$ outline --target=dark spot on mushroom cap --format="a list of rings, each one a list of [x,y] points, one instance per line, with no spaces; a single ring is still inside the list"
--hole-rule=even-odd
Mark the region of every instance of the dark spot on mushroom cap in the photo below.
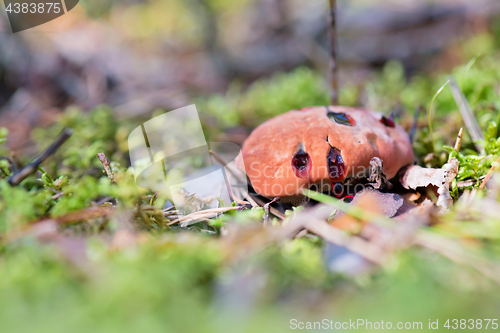
[[[293,169],[296,176],[300,178],[306,178],[309,172],[311,165],[311,161],[310,157],[308,153],[301,149],[292,157],[292,169]]]
[[[354,196],[350,195],[349,196],[345,196],[342,200],[343,201],[346,203],[350,203],[354,200]]]
[[[327,156],[327,163],[330,180],[333,182],[339,181],[344,179],[346,170],[346,166],[343,160],[341,155],[341,151],[337,148],[331,147],[331,148]]]
[[[389,118],[388,118],[384,116],[383,115],[380,121],[380,122],[386,126],[393,128],[395,127],[395,123],[391,115]]]
[[[338,113],[330,111],[327,112],[327,117],[331,120],[339,124],[348,126],[352,126],[357,125],[355,121],[352,117],[345,113]]]
[[[333,182],[332,180],[332,192],[333,196],[338,197],[342,197],[344,191],[344,187],[342,183],[340,182]]]

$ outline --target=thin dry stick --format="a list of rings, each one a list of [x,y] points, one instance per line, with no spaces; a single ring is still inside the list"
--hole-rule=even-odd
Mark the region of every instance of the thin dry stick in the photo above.
[[[95,206],[99,206],[110,201],[114,199],[112,196],[108,196],[94,203]]]
[[[463,93],[456,83],[453,77],[450,77],[450,85],[451,91],[456,103],[458,106],[462,116],[465,125],[468,130],[476,148],[480,153],[484,155],[485,153],[484,147],[483,147],[476,141],[480,141],[484,140],[484,136],[482,131],[478,124],[476,119],[469,104]]]
[[[233,170],[232,169],[226,161],[224,161],[224,159],[215,152],[211,150],[208,152],[213,156],[215,160],[221,164],[222,166],[226,167],[231,174],[239,181],[243,183],[246,183],[246,180],[243,179]]]
[[[279,201],[280,199],[281,198],[277,197],[272,200],[264,205],[264,212],[265,210],[264,217],[264,224],[268,224],[269,220],[269,212],[271,207],[270,205],[275,202]]]
[[[173,210],[175,211],[171,211],[165,212],[163,213],[164,217],[168,217],[167,218],[172,216],[172,217],[178,214],[180,212],[177,210]]]
[[[103,152],[96,154],[103,166],[106,173],[108,177],[111,181],[113,183],[115,183],[114,177],[114,173],[112,171],[110,167],[110,162],[109,160]]]
[[[253,206],[251,207],[260,207],[257,203],[251,196],[252,195],[248,195],[245,199]]]
[[[273,207],[269,207],[269,209],[270,213],[281,219],[285,219],[286,217],[285,215],[278,210]],[[255,196],[254,200],[257,204],[263,207],[265,204],[262,200],[256,197]],[[250,195],[249,196],[250,198]]]
[[[232,202],[235,201],[240,204],[244,203],[243,202],[240,198],[236,197],[233,189],[229,181],[225,172],[226,168],[232,176],[241,183],[246,184],[246,181],[241,179],[237,173],[230,167],[228,163],[223,160],[218,154],[211,150],[209,150],[209,153],[213,156],[215,160],[221,164],[221,165],[229,195]]]
[[[479,182],[475,180],[476,179],[469,179],[465,180],[457,182],[457,187],[460,188],[466,187],[473,186],[477,183]],[[479,179],[479,181],[480,181],[484,180],[486,176],[481,176]]]
[[[235,196],[232,188],[229,182],[224,168],[228,164],[224,162],[224,161],[220,156],[211,150],[209,150],[209,152],[221,165],[223,175],[224,179],[231,202],[234,202],[235,200]]]
[[[454,148],[454,150],[458,153],[460,149],[462,141],[463,129],[464,128],[460,128],[456,141]]]
[[[55,142],[50,146],[43,152],[32,162],[26,166],[21,169],[8,179],[9,184],[12,186],[16,186],[19,184],[30,175],[35,172],[38,168],[45,160],[56,152],[71,136],[73,132],[70,128],[65,128]]]
[[[329,25],[330,47],[330,67],[329,65],[330,73],[330,96],[332,105],[338,105],[338,88],[337,65],[337,50],[336,46],[337,40],[336,4],[336,0],[329,0],[329,7],[330,11],[329,16]]]
[[[210,153],[214,158],[214,159],[222,165],[230,174],[233,177],[245,187],[247,187],[247,181],[241,178],[237,171],[233,170],[233,168],[227,163],[216,153],[210,149]],[[241,199],[244,197],[249,201],[252,206],[259,206],[249,197],[251,195],[243,196],[241,192],[238,188],[232,186],[228,179],[226,179],[228,187],[238,204],[245,204],[248,203]]]
[[[192,213],[183,217],[179,218],[176,219],[171,222],[168,223],[169,226],[178,223],[182,223],[182,222],[198,220],[204,218],[208,218],[213,217],[220,213],[226,212],[232,210],[236,210],[240,208],[241,207],[220,207],[222,208],[217,208],[204,210]]]
[[[244,200],[241,198],[249,197],[248,195],[246,196],[242,194],[241,190],[242,189],[237,186],[233,187],[235,188],[232,187],[233,191],[233,193],[235,196],[235,200],[238,204],[243,205],[252,205],[253,207],[257,206],[255,203],[255,205],[246,198],[248,200]]]
[[[2,156],[1,155],[0,160],[6,160],[8,162],[12,169],[13,173],[17,173],[18,171],[17,167],[12,159],[11,159],[7,157]]]

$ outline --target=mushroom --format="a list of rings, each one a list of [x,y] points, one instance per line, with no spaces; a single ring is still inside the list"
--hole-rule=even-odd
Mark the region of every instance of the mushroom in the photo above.
[[[409,137],[402,127],[381,113],[366,109],[337,106],[305,108],[301,110],[293,110],[275,117],[265,122],[255,129],[244,143],[237,163],[244,168],[254,189],[258,194],[272,198],[277,197],[294,201],[302,196],[302,190],[308,188],[324,191],[325,183],[332,190],[347,179],[363,179],[370,175],[370,161],[376,156],[384,162],[384,172],[388,179],[394,178],[399,169],[414,162],[414,154]]]

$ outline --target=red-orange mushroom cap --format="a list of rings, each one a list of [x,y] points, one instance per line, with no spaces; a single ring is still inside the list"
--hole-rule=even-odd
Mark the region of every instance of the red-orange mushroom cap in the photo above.
[[[414,162],[414,153],[408,136],[402,127],[381,113],[365,109],[336,106],[324,107],[324,106],[290,111],[266,121],[254,130],[244,143],[238,161],[239,165],[244,164],[245,170],[255,191],[259,194],[269,197],[291,197],[301,195],[303,189],[310,188],[314,185],[329,183],[333,181],[342,181],[348,178],[363,178],[369,175],[370,160],[374,157],[378,157],[384,161],[384,171],[389,179],[394,177],[400,168]]]

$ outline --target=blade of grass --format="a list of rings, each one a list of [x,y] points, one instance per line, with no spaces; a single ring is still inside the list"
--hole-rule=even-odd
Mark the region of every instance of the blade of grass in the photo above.
[[[371,211],[367,211],[359,207],[347,204],[331,196],[320,193],[305,189],[307,190],[303,190],[303,194],[308,197],[319,202],[332,206],[337,209],[343,211],[347,214],[361,220],[368,221],[390,228],[394,227],[393,223],[383,216],[375,213]]]
[[[450,88],[455,101],[458,106],[460,111],[466,127],[471,137],[478,152],[485,156],[485,151],[483,147],[479,144],[480,141],[484,141],[484,137],[483,133],[480,128],[469,104],[453,77],[450,77],[449,81],[450,83]]]
[[[473,57],[466,65],[465,64],[464,70],[461,76],[460,81],[460,87],[463,87],[463,82],[464,78],[470,69],[476,62],[478,59],[480,55]]]
[[[433,97],[429,106],[428,113],[428,124],[430,136],[431,137],[432,147],[433,152],[437,152],[435,150],[435,146],[433,134],[432,125],[432,107],[434,102],[437,97],[442,91],[445,87],[450,81],[450,79],[448,79],[437,91]]]
[[[409,136],[410,138],[410,142],[414,143],[413,142],[418,125],[418,120],[422,111],[423,108],[422,105],[419,105],[415,110],[412,127],[411,128]]]

